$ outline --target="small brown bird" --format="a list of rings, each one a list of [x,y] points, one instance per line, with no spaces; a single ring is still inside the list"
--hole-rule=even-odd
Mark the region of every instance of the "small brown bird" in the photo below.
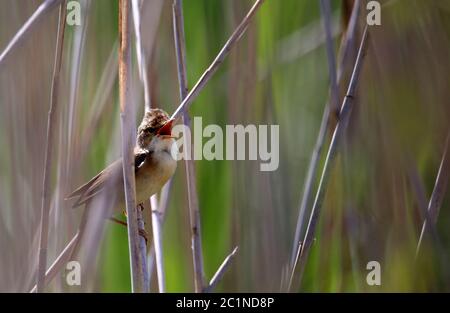
[[[176,151],[176,144],[174,138],[171,134],[173,120],[170,119],[167,113],[160,109],[152,109],[146,113],[138,129],[137,139],[137,143],[134,149],[136,193],[136,203],[140,204],[148,199],[154,194],[158,192],[174,173],[176,168],[176,161],[173,157]],[[66,199],[76,198],[76,202],[72,205],[75,207],[85,204],[87,208],[90,203],[98,199],[104,199],[108,202],[107,214],[106,218],[110,218],[114,213],[123,212],[126,206],[125,201],[123,176],[122,159],[118,159],[103,170],[89,181],[72,192]]]

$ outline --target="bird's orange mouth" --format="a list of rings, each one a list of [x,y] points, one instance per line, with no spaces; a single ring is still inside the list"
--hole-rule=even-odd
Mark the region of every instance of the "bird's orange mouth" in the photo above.
[[[161,136],[168,137],[172,137],[171,130],[172,132],[172,125],[174,121],[173,119],[172,119],[168,121],[158,130],[157,134]]]

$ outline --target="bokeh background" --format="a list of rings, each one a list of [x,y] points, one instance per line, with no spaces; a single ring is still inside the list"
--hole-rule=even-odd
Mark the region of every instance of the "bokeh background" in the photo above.
[[[370,28],[370,43],[357,90],[355,105],[328,185],[317,231],[300,291],[344,292],[419,291],[450,291],[448,254],[450,250],[450,200],[447,189],[437,222],[437,236],[424,242],[419,260],[415,261],[415,251],[423,220],[423,209],[431,195],[450,127],[449,83],[450,61],[450,0],[392,0],[382,2],[382,25]],[[205,271],[208,280],[236,245],[240,249],[216,291],[278,292],[284,290],[299,207],[309,161],[319,130],[321,118],[329,97],[329,76],[324,32],[318,1],[302,0],[266,0],[236,47],[190,108],[191,116],[201,116],[204,124],[280,124],[280,166],[275,172],[259,172],[259,161],[196,161],[196,167]],[[84,12],[81,26],[67,26],[65,40],[52,175],[52,198],[48,265],[52,262],[76,232],[82,210],[71,209],[64,196],[120,156],[120,131],[117,70],[118,0],[79,0]],[[58,16],[56,7],[36,27],[0,68],[0,291],[28,291],[35,284],[45,143]],[[184,0],[184,11],[188,84],[190,88],[209,65],[252,4],[251,0]],[[153,105],[172,113],[179,104],[178,86],[172,26],[172,0],[144,0],[146,13],[142,35],[148,52],[148,70]],[[164,258],[168,292],[193,291],[194,285],[184,163],[178,163],[164,226]],[[86,279],[81,291],[127,292],[131,290],[126,227],[106,222],[95,269]],[[0,0],[0,47],[1,51],[41,2],[33,0]],[[337,54],[353,1],[332,0],[332,33]],[[143,111],[143,88],[138,76],[135,48],[133,42],[133,98],[137,109],[136,122],[140,121]],[[381,263],[381,286],[368,286],[366,264],[373,260]],[[65,285],[62,274],[49,285],[48,291],[80,291]],[[367,11],[362,1],[357,37],[359,42]],[[326,151],[335,124],[332,120],[324,146]],[[348,73],[340,84],[341,97],[348,83]],[[157,289],[153,272],[152,291]]]

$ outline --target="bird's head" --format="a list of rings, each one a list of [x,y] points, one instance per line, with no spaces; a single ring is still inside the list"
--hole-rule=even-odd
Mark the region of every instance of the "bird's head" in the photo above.
[[[142,121],[138,128],[137,139],[137,143],[140,148],[148,150],[153,139],[156,138],[164,140],[173,138],[171,135],[173,121],[166,112],[160,109],[151,109],[150,111],[146,112]]]

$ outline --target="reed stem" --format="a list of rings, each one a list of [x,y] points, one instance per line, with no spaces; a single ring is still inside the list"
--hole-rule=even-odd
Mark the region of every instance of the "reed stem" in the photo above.
[[[126,0],[120,0],[119,5],[119,84],[120,110],[120,114],[122,141],[122,159],[127,218],[128,239],[132,288],[132,292],[143,292],[145,291],[143,258],[140,251],[136,202],[135,177],[134,169],[133,146],[134,133],[133,129],[134,119],[134,108],[131,101],[131,45],[130,26],[131,22],[130,17],[130,2]]]
[[[189,210],[191,230],[191,240],[192,244],[195,290],[197,292],[202,292],[205,287],[205,281],[203,263],[203,258],[201,234],[200,209],[199,210],[195,171],[195,167],[192,156],[185,160],[185,168]],[[182,0],[174,0],[173,5],[173,18],[174,38],[177,62],[177,69],[179,84],[180,100],[183,101],[186,97],[188,93],[188,89],[186,73],[185,52],[184,22],[182,4]],[[182,121],[185,126],[190,128],[190,118],[187,110],[183,110],[182,115]],[[186,137],[184,137],[184,147],[190,146],[192,142],[188,142]],[[189,149],[192,153],[192,149]]]
[[[179,118],[185,110],[189,109],[188,108],[217,70],[236,43],[238,42],[246,30],[248,25],[258,9],[262,4],[265,0],[257,0],[253,5],[247,14],[232,34],[218,54],[214,60],[202,75],[194,86],[191,90],[186,96],[178,107],[172,115],[172,118]]]
[[[45,287],[45,276],[47,264],[48,232],[51,198],[51,169],[53,158],[53,152],[54,136],[57,120],[57,111],[60,76],[63,49],[65,25],[66,7],[65,0],[60,4],[59,17],[53,74],[51,91],[50,104],[48,115],[46,141],[45,159],[41,208],[41,223],[38,266],[37,285],[37,293],[43,292]]]
[[[310,249],[312,245],[318,221],[322,207],[327,185],[330,177],[330,173],[333,166],[341,139],[348,122],[349,117],[351,113],[353,105],[355,92],[367,47],[368,30],[366,25],[363,34],[356,61],[353,70],[352,76],[350,80],[347,92],[342,104],[338,122],[335,128],[325,161],[321,177],[312,209],[308,226],[302,244],[298,250],[298,254],[294,263],[289,285],[289,290],[292,291],[300,284]]]

